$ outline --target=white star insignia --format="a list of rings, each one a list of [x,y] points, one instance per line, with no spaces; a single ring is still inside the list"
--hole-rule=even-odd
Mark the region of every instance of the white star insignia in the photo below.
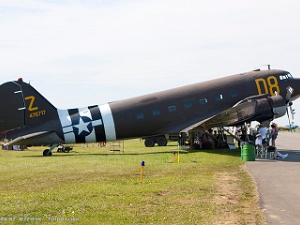
[[[79,120],[79,124],[73,126],[77,128],[78,128],[78,135],[79,135],[84,131],[88,132],[88,133],[90,132],[87,126],[88,126],[90,122],[84,122],[81,117]]]

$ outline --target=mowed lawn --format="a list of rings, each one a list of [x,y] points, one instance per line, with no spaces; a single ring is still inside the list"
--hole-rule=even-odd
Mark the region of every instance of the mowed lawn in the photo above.
[[[264,216],[259,206],[257,190],[241,159],[239,150],[212,150],[194,151],[180,150],[180,162],[178,162],[176,142],[171,142],[165,147],[146,148],[139,139],[124,141],[124,152],[110,152],[110,143],[101,148],[96,145],[83,148],[81,145],[75,145],[73,150],[69,153],[57,153],[53,150],[53,157],[43,157],[42,152],[46,147],[32,147],[24,151],[0,151],[0,223],[15,224],[36,223],[55,224],[265,224]],[[142,177],[141,161],[146,161]]]

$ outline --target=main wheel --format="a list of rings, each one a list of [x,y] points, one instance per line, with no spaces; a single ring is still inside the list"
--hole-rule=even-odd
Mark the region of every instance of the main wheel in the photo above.
[[[157,142],[158,146],[166,146],[167,144],[167,139],[164,137],[166,136],[162,136],[157,138]]]
[[[152,138],[146,138],[144,143],[146,147],[153,147],[155,144],[155,140]]]
[[[52,152],[48,149],[47,149],[43,151],[43,156],[52,156]]]

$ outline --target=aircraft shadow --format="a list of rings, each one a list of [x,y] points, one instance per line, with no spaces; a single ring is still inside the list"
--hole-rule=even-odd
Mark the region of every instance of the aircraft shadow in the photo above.
[[[68,153],[58,153],[54,152],[51,157],[71,157],[90,156],[105,156],[103,157],[112,156],[126,156],[143,155],[147,155],[166,154],[173,154],[173,150],[172,152],[168,151],[154,152],[128,153],[119,152],[111,153],[104,153],[106,154],[100,153],[99,154],[95,153],[88,154],[83,153],[79,153],[75,151]],[[31,156],[27,155],[22,157],[29,158],[35,157],[38,158],[43,158],[46,156],[38,155],[33,155]],[[180,151],[180,154],[188,154],[188,152],[186,152]]]
[[[228,155],[240,157],[241,156],[241,152],[240,149],[230,150],[232,149],[202,149],[198,150],[188,149],[185,151],[188,151],[190,153],[203,152],[211,154],[220,155]]]
[[[145,152],[144,153],[142,149],[140,152],[130,153],[126,153],[126,149],[125,148],[125,152],[110,152],[104,153],[98,152],[100,153],[90,153],[78,152],[75,150],[70,151],[69,153],[59,152],[53,151],[53,153],[51,157],[71,157],[88,156],[86,155],[93,156],[103,157],[112,156],[128,156],[143,155],[147,155],[168,154],[176,154],[178,150],[176,145],[175,147],[174,145],[174,150],[163,151],[149,152],[150,151]],[[236,157],[241,157],[241,153],[240,149],[236,149],[232,150],[228,148],[222,148],[224,149],[219,148],[211,149],[197,149],[188,148],[184,149],[180,149],[180,154],[191,154],[201,152],[203,152],[216,155],[228,155]],[[22,157],[34,157],[39,158],[44,157],[41,151],[41,155],[25,155]]]

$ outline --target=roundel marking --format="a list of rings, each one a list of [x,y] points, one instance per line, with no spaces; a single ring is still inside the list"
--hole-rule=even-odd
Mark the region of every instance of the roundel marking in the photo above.
[[[85,116],[81,116],[80,118],[79,116],[79,120],[73,122],[72,127],[73,125],[73,130],[75,134],[76,135],[82,137],[88,136],[92,131],[93,129],[92,122],[90,118]]]

